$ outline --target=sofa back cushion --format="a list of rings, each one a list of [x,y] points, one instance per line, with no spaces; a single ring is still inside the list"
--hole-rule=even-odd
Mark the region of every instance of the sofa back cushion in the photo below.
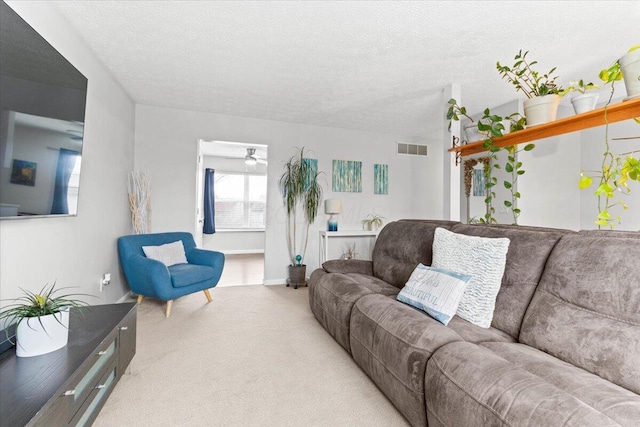
[[[622,235],[606,231],[563,236],[550,255],[546,268],[524,319],[520,336],[520,341],[586,370],[636,393],[640,392],[640,233],[627,233]]]
[[[401,289],[405,285],[413,271],[419,263],[430,266],[432,261],[432,248],[434,232],[437,227],[449,228],[458,222],[446,221],[410,220],[400,220],[386,225],[380,233],[376,241],[372,256],[374,276]]]
[[[510,242],[507,254],[506,264],[501,286],[497,296],[491,325],[517,339],[519,335],[522,320],[540,279],[549,255],[556,244],[563,235],[572,232],[567,230],[557,230],[531,227],[513,226],[475,225],[459,224],[452,227],[452,232],[474,236],[494,238],[509,238]]]

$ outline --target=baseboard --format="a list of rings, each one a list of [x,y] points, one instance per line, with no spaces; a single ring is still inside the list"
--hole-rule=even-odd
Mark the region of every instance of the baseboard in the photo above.
[[[281,278],[283,279],[276,279],[264,280],[264,285],[270,286],[277,285],[285,285],[286,283],[286,278]]]
[[[246,250],[225,250],[219,251],[226,255],[243,254],[260,254],[260,253],[264,254],[264,250],[262,249],[250,249]]]
[[[119,299],[116,303],[122,303],[126,302],[130,299],[132,299],[136,296],[135,295],[133,292],[129,291]]]

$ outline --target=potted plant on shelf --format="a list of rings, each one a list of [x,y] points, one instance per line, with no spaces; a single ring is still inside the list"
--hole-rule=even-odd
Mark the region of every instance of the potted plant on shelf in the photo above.
[[[55,295],[64,288],[55,289],[55,283],[50,286],[44,286],[40,292],[36,293],[22,289],[24,296],[15,299],[16,303],[8,305],[5,310],[0,313],[0,319],[5,319],[8,324],[16,323],[16,356],[21,357],[30,357],[45,354],[59,349],[67,345],[68,337],[69,311],[70,307],[82,307],[88,305],[82,301],[71,297],[82,295],[76,294]]]
[[[514,57],[515,63],[510,67],[497,62],[496,67],[502,78],[513,84],[517,91],[522,91],[528,98],[524,103],[524,111],[528,126],[533,126],[549,122],[555,120],[560,99],[559,92],[563,89],[555,83],[556,77],[552,76],[557,67],[554,67],[543,75],[531,68],[538,63],[527,59],[528,51],[523,53],[521,49],[518,54]]]
[[[624,79],[625,86],[627,91],[627,98],[624,100],[632,99],[640,96],[640,44],[631,47],[626,54],[616,61],[608,68],[601,71],[599,77],[606,83],[611,83],[619,80]]]
[[[375,231],[379,229],[383,225],[383,221],[381,221],[385,218],[377,214],[369,214],[365,220],[364,218],[361,222],[364,230],[371,231]]]
[[[291,263],[288,268],[289,272],[288,284],[292,284],[296,290],[298,286],[306,283],[306,266],[304,262],[308,239],[310,225],[315,221],[322,198],[322,189],[318,181],[320,173],[314,169],[304,156],[306,152],[303,147],[285,163],[283,173],[279,180],[279,187],[285,206],[287,218],[286,229],[286,237]],[[300,228],[298,222],[298,215],[301,210],[304,218]]]
[[[575,113],[578,114],[594,110],[599,97],[599,93],[592,91],[599,88],[599,85],[589,82],[586,85],[582,79],[578,81],[570,81],[569,86],[561,91],[560,96],[563,97],[574,91],[578,93],[573,96],[571,100]]]
[[[484,140],[487,136],[486,132],[481,132],[478,127],[473,118],[467,114],[465,106],[460,106],[454,98],[451,98],[448,102],[449,106],[446,117],[449,121],[449,131],[451,127],[451,121],[459,121],[461,116],[465,117],[470,121],[462,126],[468,142]]]

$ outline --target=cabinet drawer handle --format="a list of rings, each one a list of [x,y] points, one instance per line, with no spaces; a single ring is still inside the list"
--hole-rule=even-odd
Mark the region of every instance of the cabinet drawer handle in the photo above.
[[[98,389],[102,389],[106,387],[106,385],[104,384],[100,385],[99,385],[94,388]]]
[[[128,327],[127,326],[124,326],[120,327],[121,332],[122,331],[124,331],[128,330]]]
[[[73,389],[75,390],[68,390],[63,393],[64,396],[71,396],[75,395],[75,391],[77,390]]]

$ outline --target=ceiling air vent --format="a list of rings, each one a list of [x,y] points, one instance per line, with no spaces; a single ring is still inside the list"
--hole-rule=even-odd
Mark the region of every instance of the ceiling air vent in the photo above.
[[[423,156],[427,156],[427,145],[423,145],[397,142],[397,154],[402,155],[410,155]]]

